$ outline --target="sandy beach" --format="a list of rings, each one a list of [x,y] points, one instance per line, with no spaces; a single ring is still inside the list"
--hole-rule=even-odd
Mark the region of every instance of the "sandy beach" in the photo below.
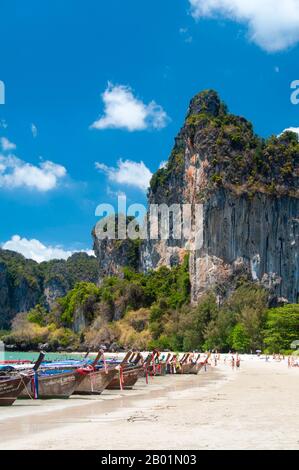
[[[19,400],[12,407],[0,409],[0,426],[1,438],[0,449],[145,449],[299,449],[299,435],[298,431],[299,415],[298,399],[299,385],[299,368],[288,369],[286,362],[266,362],[255,357],[243,356],[240,370],[233,370],[222,362],[216,367],[209,367],[207,372],[202,371],[198,376],[177,376],[155,377],[147,387],[144,379],[139,380],[133,391],[104,392],[100,397],[79,397],[75,396],[68,400],[37,401]]]

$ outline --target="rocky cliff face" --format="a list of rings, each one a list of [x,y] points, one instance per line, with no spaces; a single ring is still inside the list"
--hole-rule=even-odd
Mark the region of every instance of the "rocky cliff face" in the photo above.
[[[41,290],[39,285],[31,282],[24,276],[20,275],[15,283],[9,268],[5,262],[0,262],[0,329],[9,328],[11,322],[16,313],[26,311],[36,304],[41,295]]]
[[[243,118],[231,115],[214,91],[208,91],[198,95],[191,101],[184,127],[179,134],[167,167],[159,171],[153,178],[149,198],[150,203],[192,204],[194,214],[196,204],[203,204],[202,232],[204,237],[201,250],[190,250],[190,272],[192,288],[192,298],[195,303],[209,288],[218,288],[219,295],[234,285],[235,278],[246,277],[261,283],[270,289],[273,298],[283,298],[291,302],[296,302],[299,294],[299,170],[299,148],[297,136],[287,133],[279,138],[272,137],[266,143],[254,135],[251,124]],[[171,264],[173,260],[182,258],[182,254],[188,247],[183,239],[177,243],[158,241],[145,244],[145,252],[151,255],[144,258],[144,268],[148,269],[148,259],[152,259],[152,268],[162,263]]]
[[[53,306],[57,298],[64,296],[69,290],[73,288],[76,282],[85,281],[96,282],[98,278],[98,265],[96,259],[84,253],[78,253],[74,255],[66,261],[62,260],[55,260],[39,264],[31,260],[27,260],[20,254],[5,250],[0,250],[0,329],[6,329],[10,328],[11,322],[17,313],[26,312],[39,303],[49,309]]]
[[[128,268],[137,271],[139,271],[141,267],[140,262],[140,252],[141,244],[139,240],[133,240],[129,238],[121,239],[118,233],[119,229],[119,224],[123,224],[125,231],[128,224],[132,221],[132,217],[126,217],[123,215],[118,215],[115,219],[111,219],[113,224],[112,230],[114,239],[105,235],[107,227],[106,220],[109,225],[109,219],[102,219],[95,227],[92,232],[94,243],[93,248],[98,261],[99,269],[99,284],[101,284],[105,276],[116,276],[123,277],[124,268]]]
[[[298,257],[299,223],[298,217],[299,209],[299,200],[294,198],[285,196],[274,198],[262,193],[257,193],[249,198],[247,194],[237,195],[230,190],[220,189],[213,193],[204,205],[204,243],[202,251],[193,253],[191,261],[192,297],[195,302],[209,287],[228,285],[231,278],[240,274],[260,283],[269,289],[272,298],[281,301],[297,302],[299,294],[299,261]]]
[[[120,240],[98,239],[94,231],[93,233],[94,237],[94,251],[97,257],[99,264],[99,281],[100,285],[105,276],[123,276],[123,269],[127,267],[138,271],[140,267],[140,243],[129,239],[125,240]]]
[[[293,302],[298,301],[299,289],[299,148],[297,135],[288,132],[279,137],[272,137],[264,141],[255,135],[251,125],[246,119],[229,114],[226,107],[214,91],[205,91],[195,96],[190,104],[185,122],[175,141],[175,145],[166,167],[160,170],[153,176],[149,193],[149,204],[192,204],[191,218],[194,229],[196,208],[202,204],[201,228],[204,243],[199,249],[195,249],[194,240],[178,239],[172,237],[168,240],[147,240],[142,243],[140,254],[140,270],[145,271],[164,265],[171,266],[182,262],[186,253],[190,253],[190,275],[192,287],[192,301],[196,302],[209,289],[216,289],[220,299],[239,282],[245,278],[261,283],[269,289],[270,297],[274,303],[278,299]]]

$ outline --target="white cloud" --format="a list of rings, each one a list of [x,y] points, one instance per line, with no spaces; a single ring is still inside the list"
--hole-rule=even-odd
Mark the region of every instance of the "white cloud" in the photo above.
[[[109,186],[107,186],[107,194],[109,197],[116,198],[122,197],[122,198],[126,197],[126,195],[123,191],[119,190],[114,190]]]
[[[151,128],[156,129],[160,129],[166,126],[169,119],[164,109],[153,100],[148,104],[143,103],[142,101],[135,97],[131,88],[123,85],[114,85],[108,82],[108,87],[102,95],[104,106],[104,114],[90,126],[92,128],[100,130],[111,128],[125,129],[129,131],[138,131]]]
[[[150,181],[152,176],[151,172],[142,161],[138,163],[133,161],[120,159],[117,163],[117,167],[109,167],[102,163],[95,163],[97,169],[106,174],[109,180],[110,181],[115,183],[124,185],[133,186],[145,191],[149,186]]]
[[[48,261],[54,259],[66,259],[73,255],[76,251],[64,250],[63,248],[59,247],[46,246],[38,240],[34,239],[29,240],[25,238],[21,238],[19,235],[15,235],[8,241],[2,244],[2,249],[10,250],[17,252],[21,254],[26,258],[31,259],[39,263],[44,261]],[[94,256],[94,252],[91,250],[81,250],[81,252],[85,252],[91,256]]]
[[[282,135],[285,132],[290,131],[298,135],[298,141],[299,139],[299,128],[297,127],[291,127],[284,129],[278,136],[278,137]]]
[[[0,154],[0,187],[4,187],[9,189],[22,188],[32,189],[44,192],[54,189],[62,178],[67,175],[66,169],[62,166],[49,161],[43,161],[37,166],[31,164],[20,159],[14,155],[11,154],[7,156]]]
[[[204,17],[223,17],[247,25],[249,33],[250,40],[268,52],[274,52],[283,50],[295,44],[299,41],[299,0],[189,0],[193,17],[198,19]]]
[[[164,161],[162,161],[159,166],[159,169],[165,169],[167,167],[168,163],[168,161],[166,160]]]
[[[16,149],[16,145],[8,140],[6,137],[1,137],[0,141],[1,145],[3,151],[8,151]]]
[[[31,131],[33,138],[36,138],[38,134],[38,130],[36,125],[33,122],[30,127],[31,127]]]

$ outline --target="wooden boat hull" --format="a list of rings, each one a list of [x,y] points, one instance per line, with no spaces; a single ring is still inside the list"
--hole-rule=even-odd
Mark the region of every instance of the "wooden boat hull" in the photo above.
[[[162,376],[166,375],[167,371],[167,364],[165,363],[160,363],[161,369],[160,367],[160,372],[159,372],[155,375]]]
[[[144,371],[143,366],[137,366],[135,367],[131,367],[123,370],[123,389],[132,389],[135,384],[140,376]],[[119,371],[116,377],[112,379],[112,381],[108,384],[107,389],[110,390],[120,390],[121,388],[120,384]]]
[[[202,368],[203,368],[205,364],[203,363],[196,363],[196,365],[195,363],[189,373],[195,375],[197,375]]]
[[[146,376],[146,374],[144,366],[142,366],[139,371],[138,378],[142,378]]]
[[[183,364],[182,364],[176,368],[176,374],[190,374],[192,369],[194,365],[195,364],[189,363],[185,363]]]
[[[21,377],[17,377],[5,378],[0,380],[0,406],[11,406],[20,395],[22,391],[27,385],[31,379],[30,377],[23,376]]]
[[[75,391],[74,394],[83,395],[98,395],[102,393],[108,386],[115,377],[117,379],[119,373],[117,369],[111,369],[106,374],[105,370],[101,370],[92,372],[85,376],[83,380],[80,382]]]
[[[166,363],[160,363],[155,365],[155,369],[153,365],[150,365],[147,369],[149,374],[151,375],[158,376],[162,376],[166,375],[167,369],[166,371],[167,367]]]
[[[42,399],[61,398],[69,398],[73,393],[85,376],[76,371],[72,371],[63,373],[59,374],[56,374],[52,376],[43,375],[38,377],[38,398]],[[25,398],[32,397],[34,392],[32,389],[32,384],[31,381],[21,393],[20,397]]]

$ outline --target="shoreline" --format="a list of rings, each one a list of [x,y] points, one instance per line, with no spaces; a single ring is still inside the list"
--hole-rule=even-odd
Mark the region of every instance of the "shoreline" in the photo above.
[[[147,387],[144,379],[140,379],[132,391],[104,392],[100,397],[72,397],[68,400],[58,400],[30,402],[30,400],[18,400],[14,406],[6,409],[0,409],[1,449],[94,449],[98,450],[137,449],[299,449],[298,427],[299,415],[298,407],[299,371],[295,369],[288,369],[285,362],[265,362],[257,359],[243,358],[240,371],[233,370],[222,362],[216,367],[209,367],[207,372],[202,371],[198,376],[183,375],[177,376],[155,377]]]

